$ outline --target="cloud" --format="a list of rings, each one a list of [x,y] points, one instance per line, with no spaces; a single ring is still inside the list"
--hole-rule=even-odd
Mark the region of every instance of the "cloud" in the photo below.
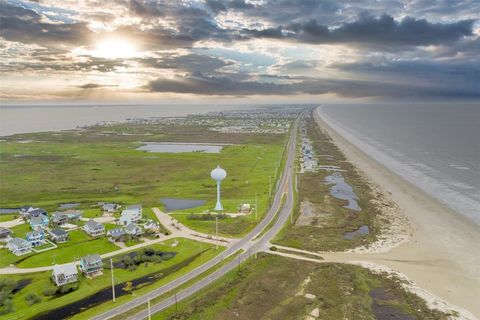
[[[85,84],[76,86],[79,88],[84,89],[93,89],[105,87],[119,87],[116,85],[101,84],[95,83],[87,83]]]
[[[423,46],[450,43],[461,39],[466,36],[473,36],[472,31],[474,20],[463,20],[453,23],[431,23],[424,19],[418,19],[407,17],[398,22],[391,16],[385,14],[377,18],[367,15],[360,16],[356,21],[346,23],[334,28],[319,24],[316,20],[311,20],[305,23],[299,23],[258,30],[244,30],[245,34],[253,38],[268,38],[318,44],[351,43],[384,47],[405,46]]]
[[[62,44],[75,45],[83,44],[87,43],[91,32],[84,22],[73,23],[69,24],[65,23],[55,23],[43,22],[42,17],[35,11],[18,6],[12,5],[4,1],[0,1],[0,37],[6,40],[27,43],[35,43],[44,46],[54,46]]]
[[[141,62],[144,66],[163,69],[173,69],[186,71],[190,73],[198,72],[211,74],[223,67],[234,64],[233,62],[218,58],[205,55],[195,54],[178,55],[172,54],[163,54],[162,56],[139,59],[137,61]]]
[[[288,83],[260,82],[255,80],[236,81],[224,76],[207,76],[198,73],[183,77],[178,76],[173,79],[166,79],[162,78],[148,82],[144,89],[151,92],[185,93],[202,95],[229,96],[268,95],[287,95],[300,94],[319,95],[330,93],[345,97],[364,97],[415,98],[420,99],[434,96],[448,98],[469,98],[476,99],[480,98],[480,88],[469,88],[445,86],[425,86],[373,81],[357,80],[345,80],[341,79],[331,80],[305,78],[299,81]]]

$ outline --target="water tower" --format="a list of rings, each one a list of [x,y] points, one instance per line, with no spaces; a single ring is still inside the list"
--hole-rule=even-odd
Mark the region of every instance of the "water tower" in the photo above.
[[[222,211],[223,207],[220,200],[220,189],[221,181],[224,180],[227,174],[225,170],[217,166],[217,168],[216,168],[211,171],[211,178],[216,181],[217,185],[217,202],[214,210],[218,211]]]

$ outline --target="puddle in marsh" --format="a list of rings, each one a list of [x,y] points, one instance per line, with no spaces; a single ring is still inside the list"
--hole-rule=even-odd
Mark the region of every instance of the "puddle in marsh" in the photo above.
[[[59,209],[62,210],[71,209],[76,207],[80,205],[80,203],[63,203],[65,204],[60,204]]]
[[[372,308],[376,320],[415,320],[416,318],[412,316],[404,314],[402,310],[394,306],[386,304],[385,301],[394,301],[395,299],[392,295],[383,288],[377,288],[370,291],[369,294],[373,300],[373,304]]]
[[[161,201],[165,206],[167,212],[172,212],[170,211],[188,209],[199,207],[205,204],[206,200],[185,199],[167,198],[162,198]]]
[[[343,236],[344,239],[350,240],[358,236],[361,236],[369,234],[369,227],[367,226],[361,226],[360,228],[354,231],[346,233]]]
[[[145,142],[145,144],[137,148],[136,150],[151,152],[162,153],[183,153],[192,152],[215,153],[220,153],[223,147],[222,145],[195,144],[179,143],[165,143],[149,142]]]
[[[358,197],[354,192],[352,188],[344,179],[343,175],[339,172],[335,172],[325,178],[326,184],[331,185],[330,191],[330,195],[338,199],[344,200],[348,200],[348,205],[343,207],[353,210],[358,211],[362,210],[358,204]]]

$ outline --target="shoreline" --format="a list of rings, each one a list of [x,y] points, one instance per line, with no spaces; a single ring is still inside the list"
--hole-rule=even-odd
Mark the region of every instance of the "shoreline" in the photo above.
[[[321,111],[317,108],[314,112],[315,120],[330,136],[339,149],[343,152],[348,160],[384,191],[388,191],[390,198],[398,205],[410,224],[412,231],[412,235],[409,240],[402,243],[388,252],[380,253],[337,253],[325,254],[332,259],[345,262],[350,261],[363,261],[385,266],[406,276],[421,288],[446,301],[451,304],[467,310],[476,317],[480,319],[480,306],[477,302],[480,298],[480,228],[465,218],[431,197],[417,187],[391,171],[344,138],[322,117]]]

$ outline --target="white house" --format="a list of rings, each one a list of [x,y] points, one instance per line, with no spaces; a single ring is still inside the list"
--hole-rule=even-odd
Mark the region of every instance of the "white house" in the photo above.
[[[60,265],[56,265],[53,267],[52,278],[53,280],[57,286],[61,286],[67,284],[77,282],[78,274],[77,269],[74,263],[69,263],[67,264]]]
[[[97,222],[93,220],[90,220],[86,222],[84,226],[84,231],[93,237],[101,236],[101,235],[105,234],[105,228],[102,224]]]
[[[8,249],[14,254],[18,256],[30,253],[32,251],[32,247],[31,243],[21,238],[12,238],[7,244]]]
[[[125,210],[122,211],[121,216],[119,220],[122,225],[126,226],[132,223],[138,223],[142,218],[142,209],[141,205],[130,205],[132,206],[127,206]]]

